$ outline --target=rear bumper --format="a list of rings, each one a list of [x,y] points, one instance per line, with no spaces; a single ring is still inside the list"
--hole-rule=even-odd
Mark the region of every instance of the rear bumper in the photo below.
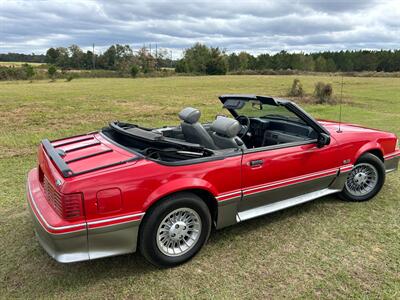
[[[135,252],[137,244],[137,239],[140,223],[144,213],[142,213],[86,222],[67,222],[59,218],[47,201],[40,183],[37,169],[35,168],[29,172],[27,182],[27,193],[28,207],[33,220],[34,228],[37,237],[41,245],[49,255],[57,261],[63,263],[67,263],[76,262],[123,254]]]
[[[52,209],[48,204],[40,185],[37,169],[35,168],[29,172],[27,183],[27,193],[28,207],[33,220],[34,228],[37,237],[40,243],[47,253],[57,261],[63,263],[75,262],[89,260],[86,223],[78,223],[66,225],[50,224],[45,216],[50,214],[50,219],[57,220],[57,217],[51,214],[55,214]]]
[[[392,172],[397,170],[398,168],[399,163],[400,159],[400,151],[396,151],[398,152],[395,152],[385,156],[384,159],[384,163],[386,171],[386,173]]]

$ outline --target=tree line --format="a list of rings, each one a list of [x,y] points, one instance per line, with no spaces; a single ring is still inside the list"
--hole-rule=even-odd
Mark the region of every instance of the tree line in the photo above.
[[[163,49],[151,50],[145,47],[135,51],[128,45],[122,45],[118,44],[110,46],[107,50],[102,53],[96,54],[89,50],[84,52],[78,45],[72,45],[68,47],[49,48],[45,55],[9,53],[0,55],[0,61],[14,61],[47,63],[63,70],[74,69],[99,69],[119,71],[123,73],[135,73],[139,72],[148,73],[167,67],[174,68],[177,73],[207,74],[212,75],[231,73],[238,73],[249,70],[255,71],[270,70],[293,70],[323,72],[334,72],[338,71],[345,72],[374,71],[395,72],[400,70],[400,50],[379,50],[339,51],[335,52],[329,51],[314,53],[291,53],[284,51],[274,54],[263,53],[256,56],[246,52],[234,53],[229,54],[217,47],[209,47],[203,44],[197,43],[184,51],[183,58],[179,60],[172,60],[167,50]]]
[[[42,54],[33,54],[35,53],[30,54],[12,53],[0,53],[0,61],[7,62],[26,62],[41,63],[45,63],[46,56]]]
[[[262,70],[294,70],[324,72],[330,72],[343,71],[341,72],[378,71],[391,72],[400,71],[400,50],[388,50],[372,51],[368,50],[331,52],[331,51],[312,53],[290,53],[284,50],[278,53],[271,55],[266,53],[255,56],[245,52],[228,54],[219,48],[209,47],[200,43],[196,43],[193,47],[185,50],[183,58],[176,63],[176,72],[185,73],[212,74],[225,74],[228,72],[237,72],[249,70],[261,71]]]
[[[124,72],[131,72],[131,70],[136,68],[141,70],[144,73],[148,73],[165,67],[169,67],[173,66],[173,62],[168,55],[168,51],[164,49],[158,49],[152,52],[146,47],[142,47],[138,51],[134,51],[129,45],[123,45],[117,44],[109,47],[104,53],[96,54],[89,50],[85,52],[77,45],[72,45],[67,48],[61,47],[48,49],[45,56],[46,57],[45,62],[56,66],[62,69],[95,69],[114,70]]]

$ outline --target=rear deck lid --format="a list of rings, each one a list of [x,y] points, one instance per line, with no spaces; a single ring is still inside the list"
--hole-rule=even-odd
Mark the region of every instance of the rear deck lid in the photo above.
[[[109,142],[98,133],[72,137],[54,141],[43,140],[41,145],[49,158],[65,178],[71,177],[92,172],[99,170],[113,167],[136,161],[140,157]]]

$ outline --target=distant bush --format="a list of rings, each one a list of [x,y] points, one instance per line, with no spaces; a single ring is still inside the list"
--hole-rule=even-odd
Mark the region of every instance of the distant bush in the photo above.
[[[75,73],[67,73],[66,76],[66,81],[69,82],[73,80],[74,79],[79,77],[79,75]]]
[[[288,96],[297,97],[303,97],[305,94],[302,84],[298,78],[294,79],[291,87],[288,93]]]
[[[0,80],[26,80],[27,78],[26,74],[22,68],[8,67],[4,67],[0,66]]]
[[[36,74],[35,70],[32,65],[28,64],[27,65],[26,63],[22,65],[22,68],[23,70],[26,74],[27,79],[32,80],[32,79],[35,75]]]
[[[314,95],[317,99],[316,103],[320,104],[331,103],[332,101],[332,99],[333,89],[331,84],[326,84],[322,82],[317,82],[315,86]]]
[[[130,73],[133,78],[137,77],[137,76],[139,72],[139,67],[137,65],[133,65],[130,70]]]
[[[55,78],[56,72],[57,74],[57,69],[54,65],[50,65],[48,68],[48,75],[50,79],[54,80]]]

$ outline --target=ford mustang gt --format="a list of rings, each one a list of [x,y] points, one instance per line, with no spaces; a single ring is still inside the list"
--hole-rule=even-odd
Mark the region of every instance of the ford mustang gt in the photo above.
[[[341,124],[330,121],[316,120],[292,101],[257,95],[224,95],[219,97],[227,116],[218,115],[212,123],[199,123],[201,111],[190,107],[185,108],[178,114],[181,122],[178,126],[167,126],[160,128],[145,128],[138,125],[116,121],[99,131],[52,141],[45,139],[39,145],[37,167],[28,172],[27,197],[37,237],[44,249],[58,262],[75,262],[135,252],[138,248],[145,258],[155,265],[165,267],[178,265],[192,258],[206,242],[213,226],[218,229],[335,193],[344,200],[360,202],[371,199],[381,190],[387,173],[397,169],[400,157],[399,143],[395,134],[351,124]]]

